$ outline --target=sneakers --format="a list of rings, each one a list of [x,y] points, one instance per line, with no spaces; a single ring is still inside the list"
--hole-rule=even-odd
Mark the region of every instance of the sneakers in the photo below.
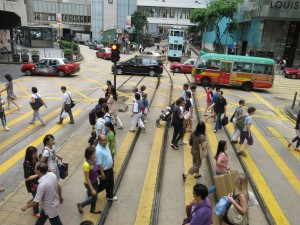
[[[239,142],[236,140],[231,140],[232,145],[233,144],[237,144]]]
[[[74,121],[70,122],[68,123],[70,124],[74,124]]]
[[[118,129],[123,129],[123,126],[119,126],[121,127],[118,127]]]
[[[186,145],[188,143],[184,141],[179,141],[179,145]]]
[[[216,131],[218,130],[213,130],[214,133],[218,132]]]
[[[178,150],[178,146],[176,146],[176,145],[172,143],[171,146],[174,150]]]
[[[10,131],[10,128],[6,126],[5,129],[6,131]]]
[[[41,126],[46,126],[46,123],[42,123]]]
[[[112,197],[114,198],[106,198],[107,201],[117,201],[118,200],[117,196]]]

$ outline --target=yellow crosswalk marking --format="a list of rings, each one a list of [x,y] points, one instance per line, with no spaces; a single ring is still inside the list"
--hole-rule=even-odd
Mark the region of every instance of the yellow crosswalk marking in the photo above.
[[[288,149],[287,146],[289,142],[274,128],[272,127],[268,127],[268,128],[273,135],[287,148],[285,149]],[[299,152],[297,152],[293,150],[288,152],[292,152],[290,153],[293,154],[294,157],[299,161],[300,161],[300,156]]]
[[[16,81],[15,85],[23,92],[24,92],[27,97],[31,97],[32,94],[28,92],[25,88],[22,87],[24,86],[22,86],[18,83]]]
[[[162,139],[164,135],[164,131],[165,123],[164,124],[163,122],[161,127],[156,129],[155,134],[154,141],[152,147],[147,170],[141,195],[135,220],[135,225],[141,225],[141,224],[145,225],[150,224],[152,207],[153,206],[155,189],[158,170],[159,162],[160,157],[162,149]]]
[[[269,188],[264,178],[257,167],[249,153],[246,157],[242,157],[242,159],[246,165],[248,169],[251,174],[252,179],[254,180],[257,187],[266,204],[268,209],[272,216],[276,224],[285,225],[289,225],[289,223],[285,215],[281,209],[276,199]],[[234,132],[233,131],[233,127],[232,124],[228,124],[227,127],[230,133]],[[257,137],[257,135],[254,136]]]
[[[28,111],[28,112],[22,115],[20,115],[15,119],[11,121],[8,122],[7,125],[8,126],[10,127],[18,123],[31,115],[32,115],[32,111]]]
[[[53,134],[62,128],[64,126],[59,125],[55,125],[54,127],[50,129],[34,141],[17,153],[0,165],[0,175],[2,174],[10,168],[15,164],[22,158],[24,157],[27,147],[32,146],[37,146],[41,144],[45,135],[49,134]],[[73,114],[74,118],[84,110],[76,110]],[[66,120],[69,121],[69,118]]]
[[[281,158],[278,154],[269,143],[262,135],[257,129],[255,126],[251,126],[252,133],[255,135],[256,139],[260,142],[262,146],[264,146],[265,151],[269,154],[271,158],[282,172],[285,176],[286,178],[299,194],[300,194],[300,182],[296,176],[290,169],[286,164]]]
[[[14,142],[19,138],[23,136],[34,128],[34,125],[30,125],[28,126],[16,133],[12,136],[5,140],[0,143],[0,151],[2,150],[10,144]],[[44,117],[45,122],[46,121],[59,113],[62,110],[59,108],[51,112]]]

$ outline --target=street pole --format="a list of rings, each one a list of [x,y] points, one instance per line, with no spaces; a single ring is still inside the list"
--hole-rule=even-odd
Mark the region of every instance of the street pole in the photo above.
[[[116,89],[116,62],[114,62],[114,86]]]
[[[47,56],[46,57],[45,45],[45,28],[43,28],[43,43],[44,51],[45,59]]]

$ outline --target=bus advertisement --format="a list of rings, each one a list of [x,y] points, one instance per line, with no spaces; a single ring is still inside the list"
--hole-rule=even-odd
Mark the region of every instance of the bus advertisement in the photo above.
[[[180,62],[181,60],[183,47],[184,45],[184,30],[179,28],[174,28],[170,29],[168,37],[168,60],[171,61],[175,61]]]
[[[192,70],[192,76],[196,83],[200,83],[204,86],[208,86],[211,84],[233,86],[241,87],[245,91],[250,91],[254,88],[271,88],[274,80],[275,62],[273,59],[257,57],[246,56],[232,55],[218,54],[214,53],[206,53],[200,55]]]

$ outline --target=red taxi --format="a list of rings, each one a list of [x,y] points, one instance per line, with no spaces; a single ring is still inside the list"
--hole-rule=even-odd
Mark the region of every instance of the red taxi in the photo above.
[[[171,63],[170,68],[170,70],[175,72],[176,73],[180,72],[185,73],[191,73],[192,71],[192,69],[196,61],[196,59],[190,59],[188,60],[182,64],[182,63],[175,62]]]
[[[111,59],[112,55],[111,48],[100,48],[102,49],[98,49],[100,50],[96,52],[96,56],[99,58],[107,59]]]
[[[80,71],[80,67],[79,64],[71,62],[68,59],[64,58],[46,58],[39,60],[35,65],[34,63],[30,64],[22,64],[22,66],[21,71],[26,74],[25,75],[29,76],[33,74],[46,75],[57,75],[61,77],[68,75],[73,74]]]
[[[285,68],[283,72],[284,77],[289,78],[296,79],[298,78],[299,80],[300,76],[300,67],[299,69],[291,68]]]

